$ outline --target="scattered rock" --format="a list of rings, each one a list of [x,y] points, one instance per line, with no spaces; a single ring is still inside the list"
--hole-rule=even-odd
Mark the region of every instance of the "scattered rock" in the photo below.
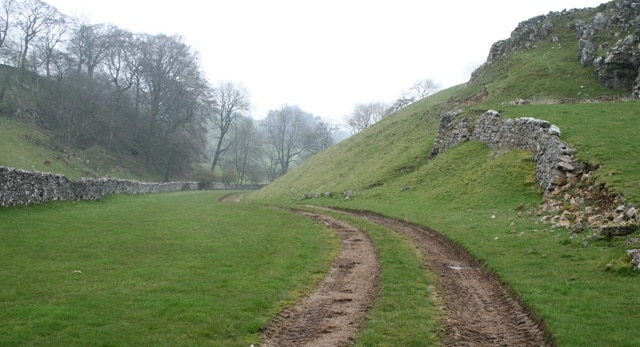
[[[631,246],[631,245],[640,243],[640,238],[629,238],[625,240],[625,245],[626,247]]]
[[[629,235],[637,231],[640,225],[634,224],[628,224],[626,225],[608,225],[600,227],[600,234],[609,238],[616,236],[624,236]]]
[[[633,266],[634,270],[636,270],[640,271],[640,249],[630,249],[632,250],[627,250],[627,255],[631,258],[631,262]]]

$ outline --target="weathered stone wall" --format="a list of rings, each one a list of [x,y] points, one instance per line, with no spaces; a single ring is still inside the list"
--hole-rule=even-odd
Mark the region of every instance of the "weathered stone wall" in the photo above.
[[[197,182],[180,182],[150,183],[110,178],[70,180],[66,176],[57,174],[28,171],[0,166],[0,207],[31,204],[57,200],[98,200],[110,194],[135,194],[168,192],[197,189]]]
[[[575,151],[559,138],[560,132],[559,128],[545,121],[533,118],[501,119],[498,112],[491,110],[485,113],[474,123],[468,116],[455,119],[456,113],[450,113],[443,115],[438,135],[431,150],[431,158],[436,156],[452,146],[467,141],[479,141],[484,143],[493,150],[505,150],[520,149],[533,151],[536,164],[536,174],[539,186],[545,191],[549,192],[571,180],[576,178],[576,167],[578,162],[574,156]]]

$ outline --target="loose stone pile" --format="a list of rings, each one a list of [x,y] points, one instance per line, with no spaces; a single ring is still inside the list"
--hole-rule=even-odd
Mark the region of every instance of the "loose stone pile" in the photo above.
[[[542,222],[556,228],[564,228],[572,230],[577,233],[589,230],[596,230],[599,235],[607,237],[620,236],[626,236],[636,231],[640,225],[640,213],[635,205],[625,203],[624,197],[617,193],[613,193],[603,184],[595,184],[590,181],[590,174],[584,174],[579,182],[569,183],[557,189],[546,196],[545,202],[536,213],[540,217]]]

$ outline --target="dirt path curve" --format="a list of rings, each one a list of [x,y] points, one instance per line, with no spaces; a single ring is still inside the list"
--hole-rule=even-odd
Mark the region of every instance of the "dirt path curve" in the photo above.
[[[425,266],[437,276],[437,302],[441,308],[443,315],[441,341],[446,346],[550,346],[554,345],[545,325],[533,318],[529,310],[509,293],[509,289],[464,250],[436,232],[421,226],[384,217],[371,212],[336,211],[363,218],[388,228],[408,237],[426,258]],[[379,291],[380,269],[378,258],[373,243],[365,233],[340,220],[318,213],[300,211],[300,213],[319,221],[337,231],[342,241],[342,252],[316,292],[275,317],[263,331],[265,342],[262,346],[350,346]],[[231,197],[223,197],[220,201],[231,201]]]
[[[263,331],[264,346],[350,346],[379,291],[380,271],[377,253],[372,242],[364,232],[342,221],[320,214],[300,211],[300,213],[325,224],[336,231],[341,238],[342,248],[340,255],[334,262],[331,269],[315,293],[305,298],[292,307],[278,314]]]
[[[545,340],[546,328],[532,317],[528,309],[510,295],[509,291],[494,275],[490,273],[464,250],[453,244],[438,233],[414,224],[406,223],[367,212],[350,213],[393,230],[408,237],[419,249],[427,260],[426,266],[438,276],[438,295],[445,319],[442,328],[442,341],[445,346],[544,346],[553,344]]]

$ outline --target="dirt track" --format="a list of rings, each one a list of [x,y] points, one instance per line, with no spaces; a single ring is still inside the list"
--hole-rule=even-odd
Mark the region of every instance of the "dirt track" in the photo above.
[[[262,332],[266,342],[261,346],[347,346],[351,344],[378,293],[380,274],[377,255],[373,244],[366,234],[348,224],[330,217],[306,212],[299,212],[332,227],[339,235],[342,242],[342,251],[317,291],[294,306],[278,314]]]
[[[438,277],[436,296],[442,315],[440,338],[444,346],[546,346],[553,345],[544,325],[533,318],[528,309],[512,296],[506,286],[461,248],[453,244],[441,235],[424,227],[384,217],[368,212],[344,212],[384,226],[409,238],[425,256],[426,262],[425,266]],[[377,254],[372,242],[365,233],[344,222],[325,215],[307,212],[300,212],[333,228],[342,238],[342,251],[316,292],[278,315],[262,332],[266,342],[261,346],[350,346],[378,293],[380,272]]]
[[[442,324],[442,342],[447,346],[544,346],[553,344],[545,341],[545,327],[534,319],[525,307],[511,296],[508,289],[492,274],[486,270],[466,252],[437,233],[422,227],[379,216],[372,213],[352,213],[373,222],[384,226],[406,236],[414,242],[427,259],[426,266],[438,276],[438,294],[445,320]]]

